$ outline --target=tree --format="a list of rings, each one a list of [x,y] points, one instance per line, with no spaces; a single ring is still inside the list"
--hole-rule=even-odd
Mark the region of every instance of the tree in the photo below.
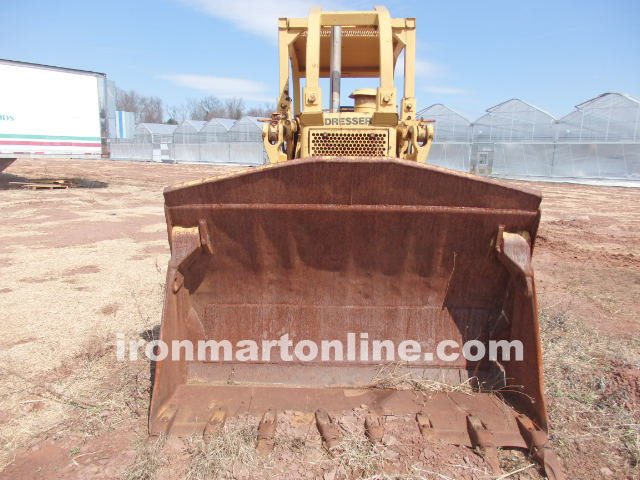
[[[265,102],[262,107],[254,107],[248,110],[246,113],[249,116],[270,118],[272,113],[276,112],[276,108],[275,104]]]
[[[239,119],[245,115],[257,117],[270,117],[276,110],[275,104],[265,103],[261,106],[253,107],[247,110],[243,98],[235,97],[227,99],[223,102],[214,95],[210,95],[199,99],[189,98],[183,104],[173,105],[166,108],[167,124],[178,124],[188,119],[195,120],[209,121],[213,118],[222,118]],[[124,90],[116,88],[116,109],[135,113],[135,122],[163,123],[165,110],[161,99],[157,97],[141,95],[135,90]]]
[[[226,100],[224,105],[225,111],[225,117],[232,119],[240,119],[244,114],[244,102],[242,98],[238,97],[234,97]]]
[[[200,102],[200,106],[205,113],[204,120],[208,121],[214,118],[219,118],[224,116],[225,112],[224,106],[220,100],[216,96],[211,95],[202,99]]]
[[[133,90],[129,91],[123,90],[119,88],[116,88],[116,106],[117,110],[137,113],[139,111],[140,99],[140,94]],[[136,114],[136,121],[138,120]]]
[[[150,96],[144,96],[133,90],[128,91],[117,88],[116,93],[116,109],[125,111],[134,112],[136,123],[161,123],[164,115],[161,98]]]
[[[185,103],[183,108],[185,113],[185,118],[191,120],[205,120],[206,112],[203,108],[199,100],[193,99],[188,99]]]
[[[175,120],[176,124],[180,123],[186,119],[187,117],[186,109],[184,105],[172,105],[167,108],[167,114],[171,120]]]
[[[207,121],[213,118],[224,116],[225,110],[221,101],[214,96],[208,96],[199,100],[193,99],[188,99],[182,108],[185,113],[185,117],[192,120],[200,120]]]
[[[142,103],[141,114],[141,122],[156,123],[162,123],[164,115],[162,103],[161,99],[157,97],[144,97],[143,95],[141,105]]]

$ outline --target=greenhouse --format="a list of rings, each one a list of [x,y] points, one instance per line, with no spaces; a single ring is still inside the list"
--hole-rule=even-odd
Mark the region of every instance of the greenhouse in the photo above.
[[[153,161],[191,163],[255,165],[265,163],[265,154],[262,139],[262,123],[253,117],[244,117],[238,120],[214,118],[207,122],[203,121],[186,120],[177,126],[173,125],[142,123],[137,126],[133,140],[121,139],[110,139],[111,158]]]
[[[610,180],[623,182],[640,180],[640,100],[629,95],[614,93],[606,93],[576,106],[574,111],[557,120],[547,112],[519,99],[511,99],[488,109],[487,113],[469,125],[470,139],[465,143],[462,133],[466,119],[448,107],[438,104],[418,112],[421,118],[435,121],[435,137],[429,161],[434,164],[462,171],[499,177],[549,180],[560,179]]]
[[[265,163],[266,159],[266,153],[262,141],[262,125],[264,124],[254,117],[243,117],[232,126],[229,131],[229,157],[231,163],[247,164],[248,159],[260,159],[259,163]]]
[[[206,125],[206,121],[189,120],[185,120],[174,130],[173,137],[173,141],[171,159],[178,162],[185,163],[189,163],[198,162],[200,157],[200,130]]]
[[[173,144],[196,144],[200,143],[200,137],[199,133],[206,124],[208,122],[195,120],[186,120],[179,125],[175,129],[173,133]]]
[[[558,122],[558,141],[571,143],[610,142],[636,143],[640,141],[640,100],[629,95],[613,93],[606,93],[577,106],[575,111],[562,118]]]
[[[250,117],[246,116],[235,122],[229,130],[229,142],[262,142],[262,123],[255,117]]]
[[[228,132],[235,122],[235,120],[222,118],[213,118],[200,130],[199,134],[201,143],[229,142]]]
[[[173,143],[173,134],[177,126],[173,125],[146,123],[141,123],[135,128],[133,141],[127,139],[111,140],[111,149],[112,155],[118,155],[116,158],[127,156],[132,159],[150,161],[169,161],[171,157],[170,145]]]
[[[213,118],[201,129],[199,133],[200,141],[198,158],[193,161],[198,163],[230,163],[229,150],[229,131],[236,121],[231,119]]]
[[[557,143],[554,158],[554,174],[558,176],[599,178],[624,178],[640,180],[640,100],[629,95],[607,93],[576,106],[575,111],[558,120],[556,125]]]
[[[471,123],[463,116],[451,109],[441,104],[435,104],[421,112],[422,118],[433,120],[435,123],[435,138],[430,153],[429,161],[433,164],[444,167],[462,171],[469,171],[470,148],[470,144],[472,132]]]
[[[473,125],[472,143],[470,163],[471,171],[482,174],[490,174],[502,176],[549,176],[553,153],[555,119],[548,113],[528,103],[518,99],[512,99],[488,109],[486,114],[475,121]]]
[[[473,122],[444,104],[435,104],[419,112],[418,117],[435,122],[435,137],[428,161],[432,164],[460,171],[496,177],[563,181],[606,182],[613,184],[637,184],[640,180],[640,100],[630,95],[615,93],[606,93],[575,106],[574,111],[557,120],[544,110],[519,99],[510,99],[486,110],[485,114]],[[133,140],[111,139],[112,158],[171,162],[258,165],[266,161],[262,139],[262,123],[258,118],[246,116],[238,120],[214,118],[207,122],[187,120],[177,125],[141,123],[136,128]]]
[[[135,128],[134,138],[137,143],[150,143],[157,144],[164,143],[166,144],[173,143],[173,134],[177,127],[176,125],[159,124],[149,123],[141,123]]]

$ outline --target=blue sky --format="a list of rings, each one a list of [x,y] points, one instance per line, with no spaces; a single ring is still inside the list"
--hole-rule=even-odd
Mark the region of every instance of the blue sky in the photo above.
[[[417,98],[420,108],[441,102],[475,120],[486,108],[516,96],[559,116],[569,113],[576,104],[610,90],[640,96],[640,2],[636,0],[529,1],[407,1],[368,2],[357,0],[290,0],[270,1],[248,0],[58,0],[3,0],[0,16],[0,58],[20,60],[104,72],[121,87],[161,97],[167,105],[182,103],[186,99],[217,93],[218,97],[241,96],[256,102],[273,101],[277,93],[276,17],[281,16],[306,16],[310,5],[319,4],[325,9],[370,9],[375,4],[386,4],[394,17],[412,16],[417,18],[418,58]]]

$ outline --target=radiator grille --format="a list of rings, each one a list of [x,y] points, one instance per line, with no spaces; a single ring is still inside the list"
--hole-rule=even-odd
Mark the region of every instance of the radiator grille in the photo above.
[[[379,131],[369,132],[347,132],[343,131],[339,132],[316,132],[312,131],[310,135],[311,156],[354,156],[383,157],[388,155],[388,140],[387,133]]]

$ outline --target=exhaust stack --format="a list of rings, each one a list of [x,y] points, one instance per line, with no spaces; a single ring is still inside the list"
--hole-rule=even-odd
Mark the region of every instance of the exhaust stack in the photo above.
[[[331,112],[336,113],[340,111],[340,90],[341,68],[341,52],[342,30],[342,26],[332,26],[331,31],[331,55],[330,59],[331,103]]]

